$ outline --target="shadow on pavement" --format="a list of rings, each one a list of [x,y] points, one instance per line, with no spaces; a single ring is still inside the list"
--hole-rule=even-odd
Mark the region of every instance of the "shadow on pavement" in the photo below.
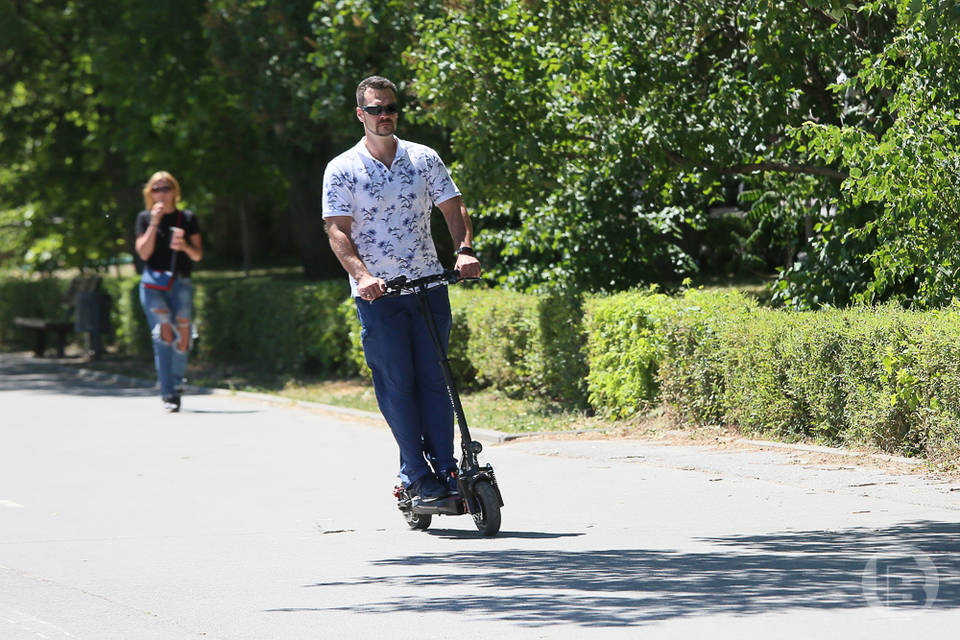
[[[154,380],[144,380],[104,373],[74,369],[57,363],[11,354],[0,354],[0,391],[31,391],[45,393],[84,396],[150,396],[158,394]],[[198,390],[189,395],[208,395],[210,390]]]
[[[736,536],[700,539],[720,547],[712,552],[689,553],[638,549],[618,549],[583,551],[501,549],[488,551],[469,550],[447,555],[412,555],[382,560],[373,564],[389,568],[385,575],[362,577],[355,580],[308,586],[341,589],[354,585],[395,585],[397,597],[377,602],[361,602],[347,607],[271,609],[278,612],[351,611],[361,614],[420,611],[427,612],[447,611],[494,617],[533,627],[569,623],[586,627],[626,627],[679,617],[718,614],[744,615],[801,609],[844,610],[873,607],[883,614],[917,615],[929,609],[942,610],[960,607],[960,524],[920,520],[884,529],[859,528],[836,531],[797,531],[758,536]],[[444,587],[472,594],[443,597],[416,597],[410,586]],[[399,566],[415,568],[414,574],[393,575]]]

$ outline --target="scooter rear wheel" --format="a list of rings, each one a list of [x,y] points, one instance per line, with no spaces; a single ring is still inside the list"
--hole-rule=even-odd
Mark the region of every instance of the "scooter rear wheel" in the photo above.
[[[403,512],[404,517],[410,528],[420,530],[425,530],[429,528],[432,520],[432,515],[415,513],[411,509]]]
[[[500,528],[501,520],[500,503],[495,490],[491,484],[483,479],[476,482],[473,488],[475,508],[472,513],[473,520],[481,534],[488,537],[496,535]]]

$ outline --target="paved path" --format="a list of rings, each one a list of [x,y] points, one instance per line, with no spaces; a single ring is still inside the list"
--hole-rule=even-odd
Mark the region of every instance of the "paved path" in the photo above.
[[[397,457],[389,434],[379,421],[256,399],[213,394],[187,396],[180,415],[165,415],[152,388],[79,376],[7,354],[0,363],[0,639],[148,639],[483,638],[906,638],[954,634],[960,619],[960,485],[914,475],[892,475],[846,463],[817,461],[792,450],[721,450],[640,442],[527,440],[488,446],[483,458],[494,463],[504,491],[503,531],[496,539],[479,539],[469,517],[439,518],[427,533],[407,530],[390,497]]]

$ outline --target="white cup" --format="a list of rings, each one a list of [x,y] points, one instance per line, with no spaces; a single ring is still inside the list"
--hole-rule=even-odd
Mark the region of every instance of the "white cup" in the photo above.
[[[175,226],[170,227],[171,235],[171,241],[170,245],[171,249],[174,248],[174,244],[175,240],[179,238],[182,239],[185,234],[185,230]]]

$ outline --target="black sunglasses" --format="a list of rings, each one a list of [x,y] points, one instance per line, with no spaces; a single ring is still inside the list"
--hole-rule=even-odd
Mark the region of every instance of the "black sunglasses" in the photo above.
[[[151,187],[151,192],[157,193],[158,192],[169,192],[173,190],[173,186],[165,185],[163,186],[155,186]]]
[[[399,113],[399,108],[397,104],[391,103],[392,104],[382,105],[361,106],[360,109],[368,114],[376,116],[380,115],[381,113],[385,113],[389,115],[393,115]]]

